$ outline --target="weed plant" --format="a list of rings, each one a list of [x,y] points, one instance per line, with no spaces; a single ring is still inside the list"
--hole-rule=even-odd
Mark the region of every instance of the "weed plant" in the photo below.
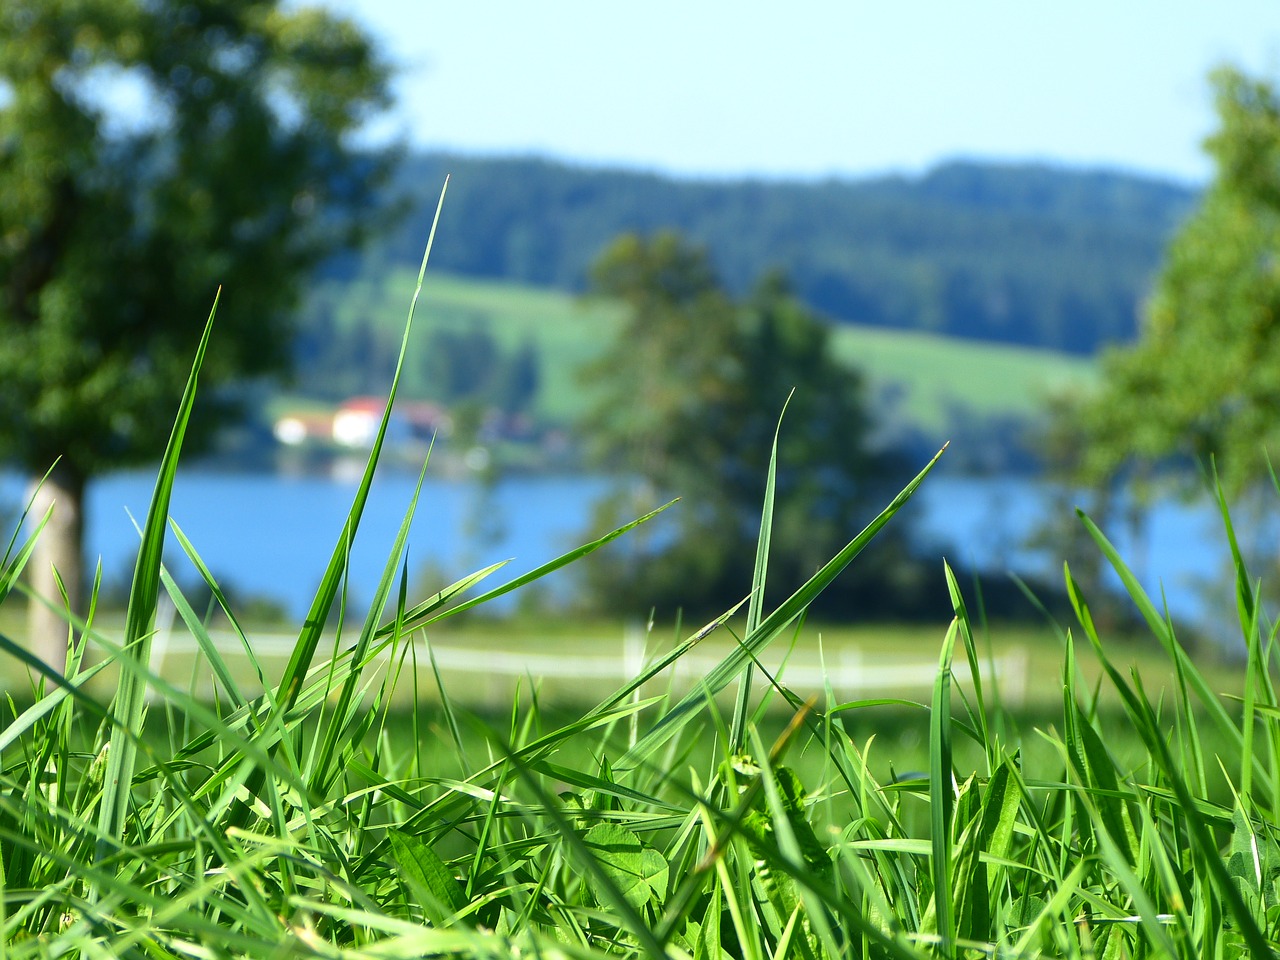
[[[735,648],[686,698],[640,698],[640,690],[739,609],[704,626],[591,709],[562,721],[532,698],[516,700],[501,724],[480,725],[440,691],[443,743],[424,748],[423,716],[391,713],[392,692],[430,653],[431,628],[594,551],[633,523],[498,588],[471,595],[497,568],[486,568],[422,600],[408,597],[404,552],[412,501],[364,622],[348,622],[342,575],[380,453],[387,417],[283,677],[257,697],[240,690],[200,619],[160,562],[170,532],[203,575],[255,666],[254,647],[193,547],[166,513],[212,316],[174,426],[142,535],[122,643],[95,630],[93,601],[83,619],[72,618],[65,670],[49,669],[4,636],[0,646],[32,670],[34,705],[11,709],[0,737],[0,953],[4,958],[475,957],[821,958],[1122,957],[1230,958],[1271,956],[1280,935],[1280,856],[1275,827],[1280,794],[1280,709],[1273,681],[1277,629],[1267,625],[1222,510],[1238,571],[1236,604],[1248,659],[1243,689],[1232,699],[1217,696],[1101,533],[1083,521],[1123,580],[1178,677],[1172,696],[1152,703],[1140,677],[1114,667],[1069,570],[1065,575],[1079,629],[1062,633],[1061,716],[1041,730],[1021,730],[990,687],[953,688],[952,658],[967,658],[977,679],[981,655],[961,592],[949,577],[955,617],[942,640],[930,704],[927,767],[876,777],[877,742],[850,740],[845,720],[902,703],[801,701],[755,661],[760,650],[793,634],[811,603],[911,496],[932,464],[798,592],[773,610],[765,609],[773,483],[764,502],[755,574]],[[147,670],[159,591],[166,590],[203,652],[201,672],[216,679],[218,698],[201,701]],[[1075,669],[1080,642],[1099,658],[1143,749],[1136,759],[1115,753],[1112,725]],[[0,567],[0,601],[12,591],[40,530],[13,537]],[[110,663],[119,671],[118,690],[106,706],[84,693],[86,682]],[[780,735],[763,738],[759,721],[769,700],[792,711]],[[714,694],[738,684],[733,710],[719,711]],[[1024,763],[1026,738],[1037,738],[1039,762]],[[164,736],[143,735],[158,713]],[[90,644],[106,652],[89,666]],[[323,631],[336,610],[337,636]]]

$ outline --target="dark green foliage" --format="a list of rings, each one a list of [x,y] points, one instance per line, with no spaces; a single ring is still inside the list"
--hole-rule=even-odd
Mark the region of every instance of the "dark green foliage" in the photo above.
[[[904,470],[872,446],[862,376],[831,357],[829,328],[793,298],[781,276],[768,275],[748,298],[737,303],[724,291],[704,251],[669,233],[646,239],[630,234],[613,243],[593,268],[593,290],[626,303],[629,312],[614,347],[583,372],[598,398],[583,420],[583,432],[596,463],[622,476],[632,487],[601,505],[599,523],[610,526],[659,500],[679,496],[684,501],[650,532],[618,546],[611,563],[597,563],[587,572],[589,591],[613,611],[674,610],[678,605],[702,613],[732,605],[748,591],[773,437],[784,405],[789,409],[780,442],[769,567],[771,583],[780,591],[792,591],[868,521]],[[829,612],[880,614],[911,606],[923,578],[905,556],[903,524],[877,544],[878,566],[851,572],[819,605]]]
[[[1172,457],[1186,463],[1215,454],[1230,485],[1236,488],[1266,475],[1261,450],[1280,441],[1280,208],[1280,94],[1272,84],[1223,69],[1214,77],[1220,128],[1205,144],[1216,165],[1216,176],[1195,211],[1170,246],[1138,343],[1104,355],[1102,388],[1084,403],[1067,405],[1062,421],[1066,435],[1077,435],[1079,469],[1089,479],[1107,478],[1134,461],[1149,464]]]
[[[433,330],[429,336],[422,356],[423,376],[432,389],[442,398],[454,402],[473,399],[483,392],[496,371],[499,349],[484,326],[462,331]]]
[[[431,204],[421,185],[436,183],[446,170],[454,175],[454,199],[448,223],[456,241],[437,264],[448,271],[579,290],[588,285],[591,260],[619,233],[677,230],[706,249],[730,293],[743,297],[768,269],[785,269],[800,299],[825,315],[841,320],[1090,353],[1102,343],[1130,339],[1163,245],[1194,199],[1186,188],[1117,173],[1079,172],[1043,167],[950,163],[917,178],[885,177],[855,182],[832,180],[811,183],[680,181],[644,174],[588,169],[532,159],[483,160],[428,154],[407,160],[399,179],[415,210],[407,222],[408,236],[390,239],[381,255],[394,260],[420,235]]]
[[[301,282],[332,250],[358,240],[387,162],[353,150],[349,142],[369,114],[386,103],[387,69],[354,24],[315,8],[285,8],[276,0],[7,0],[0,8],[0,458],[40,477],[57,461],[38,503],[58,503],[33,568],[33,590],[56,605],[64,589],[73,610],[81,603],[82,502],[87,481],[108,469],[153,460],[163,453],[170,412],[181,395],[201,329],[198,321],[222,284],[236,292],[224,302],[220,341],[203,366],[209,397],[188,423],[187,449],[197,449],[238,409],[231,383],[281,372],[290,365],[291,318]],[[65,657],[66,625],[36,602],[29,628],[47,662],[61,665]],[[134,111],[117,106],[122,95],[141,99]]]
[[[219,347],[209,355],[204,374],[211,385],[282,370],[289,360],[290,315],[302,279],[330,250],[357,237],[354,213],[365,217],[384,162],[349,149],[350,134],[385,100],[386,69],[353,24],[314,9],[284,9],[274,0],[162,0],[7,0],[0,12],[0,251],[0,454],[41,472],[57,458],[81,477],[158,456],[201,329],[200,320],[220,284],[235,292],[223,303]],[[142,119],[132,120],[108,105],[111,86],[143,90]],[[211,401],[193,419],[190,441],[197,444],[227,408]]]

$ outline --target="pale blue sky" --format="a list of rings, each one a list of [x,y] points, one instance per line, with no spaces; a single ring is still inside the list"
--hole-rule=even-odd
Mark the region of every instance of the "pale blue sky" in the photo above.
[[[418,0],[326,0],[366,24],[405,68],[397,86],[401,104],[392,123],[415,144],[478,153],[540,153],[566,159],[698,175],[824,176],[919,170],[941,160],[961,156],[1110,166],[1200,181],[1210,170],[1198,144],[1214,123],[1206,73],[1226,60],[1280,78],[1280,0],[1079,0],[1051,3],[1004,0],[878,3],[793,0],[789,3],[651,0],[632,4],[559,0],[538,3]]]

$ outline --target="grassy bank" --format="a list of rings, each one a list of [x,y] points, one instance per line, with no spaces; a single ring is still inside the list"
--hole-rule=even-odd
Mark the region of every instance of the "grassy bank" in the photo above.
[[[714,960],[725,958],[1257,957],[1273,955],[1280,939],[1280,705],[1274,684],[1276,636],[1239,557],[1235,611],[1248,664],[1227,678],[1206,676],[1131,576],[1125,582],[1150,634],[1143,647],[1099,633],[1082,593],[1066,574],[1077,623],[1029,653],[1029,677],[1047,695],[1034,711],[1008,709],[1003,681],[982,680],[993,651],[952,578],[953,619],[933,631],[927,684],[913,696],[844,694],[828,681],[801,695],[777,658],[792,645],[808,657],[822,632],[804,624],[808,607],[926,481],[933,462],[793,596],[765,609],[772,499],[767,497],[750,599],[720,618],[661,636],[623,680],[582,679],[577,709],[553,708],[529,687],[499,714],[464,710],[423,638],[466,638],[476,608],[585,557],[645,517],[508,583],[488,568],[429,597],[410,596],[402,561],[412,504],[365,618],[342,607],[346,549],[369,494],[386,418],[308,616],[273,662],[227,608],[234,661],[161,567],[170,493],[198,381],[198,357],[146,519],[124,624],[101,631],[93,609],[75,624],[64,670],[41,664],[4,633],[0,648],[38,678],[31,706],[12,701],[0,737],[0,942],[5,960],[44,957],[633,957]],[[200,655],[184,673],[217,689],[209,699],[150,671],[162,591]],[[16,537],[0,561],[0,608],[21,573],[31,544]],[[692,684],[666,690],[668,672],[705,656]],[[885,631],[860,641],[901,658],[904,637]],[[1095,530],[1098,547],[1126,578],[1123,562]],[[110,701],[94,696],[93,684],[109,674]],[[199,568],[197,545],[180,543]]]

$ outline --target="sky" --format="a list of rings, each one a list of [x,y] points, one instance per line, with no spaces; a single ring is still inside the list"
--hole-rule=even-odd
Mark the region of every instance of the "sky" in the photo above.
[[[1212,170],[1199,145],[1215,122],[1207,72],[1225,62],[1280,80],[1280,0],[1126,0],[913,2],[698,0],[493,2],[489,0],[323,0],[364,24],[401,68],[396,112],[377,126],[381,136],[393,132],[417,146],[488,155],[537,154],[573,161],[701,177],[807,178],[921,171],[947,159],[970,158],[1116,168],[1203,183]]]

